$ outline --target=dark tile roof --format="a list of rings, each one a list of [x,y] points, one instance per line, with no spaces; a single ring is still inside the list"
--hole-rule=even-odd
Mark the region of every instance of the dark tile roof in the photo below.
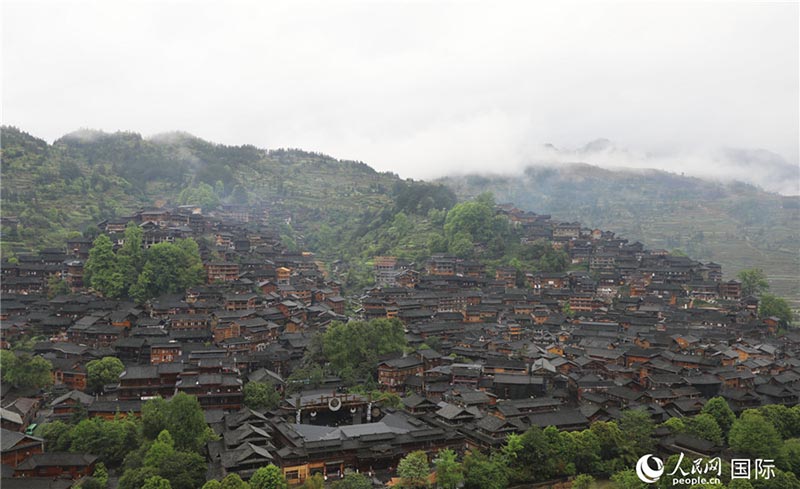
[[[17,470],[32,470],[38,467],[48,467],[59,466],[63,467],[76,466],[87,466],[93,464],[98,458],[97,456],[88,454],[61,452],[45,452],[47,453],[36,454],[32,455],[17,466]]]

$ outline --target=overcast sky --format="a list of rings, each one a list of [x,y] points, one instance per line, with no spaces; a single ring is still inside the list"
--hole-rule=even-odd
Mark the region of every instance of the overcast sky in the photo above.
[[[263,148],[296,147],[366,162],[376,168],[418,178],[471,170],[508,171],[530,161],[544,142],[572,149],[602,136],[637,152],[686,153],[726,146],[769,149],[798,165],[798,40],[798,3],[656,2],[571,3],[423,2],[112,1],[2,1],[2,120],[50,141],[77,128],[138,131],[146,136],[179,129],[224,144],[253,144]]]

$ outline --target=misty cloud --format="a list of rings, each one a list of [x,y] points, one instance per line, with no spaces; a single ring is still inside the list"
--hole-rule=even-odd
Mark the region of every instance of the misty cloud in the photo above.
[[[472,171],[514,172],[531,163],[547,159],[639,168],[647,166],[694,175],[743,179],[784,193],[797,193],[797,184],[773,185],[798,164],[798,85],[798,4],[569,2],[536,5],[526,3],[318,2],[148,2],[97,1],[5,1],[3,5],[3,121],[51,141],[79,127],[138,131],[147,135],[180,130],[223,144],[252,144],[264,148],[297,147],[366,162],[376,168],[419,179]],[[581,154],[581,145],[605,136],[619,146]],[[555,152],[543,149],[546,142],[563,149]]]

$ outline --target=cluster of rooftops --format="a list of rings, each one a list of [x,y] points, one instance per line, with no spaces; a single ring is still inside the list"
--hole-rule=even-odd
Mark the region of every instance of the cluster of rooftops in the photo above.
[[[98,226],[121,246],[124,227],[132,220],[145,230],[145,246],[182,237],[214,237],[200,242],[208,283],[175,295],[158,297],[144,304],[103,298],[87,291],[81,275],[92,242],[84,239],[71,240],[65,249],[20,256],[18,264],[3,263],[3,293],[0,309],[3,348],[32,333],[48,338],[33,345],[33,352],[51,361],[55,386],[46,392],[2,386],[2,415],[3,431],[3,464],[15,475],[51,474],[57,458],[70,476],[80,477],[95,460],[63,462],[67,455],[42,453],[41,440],[24,432],[31,424],[66,418],[84,407],[91,416],[138,415],[147,399],[184,392],[197,397],[219,439],[207,447],[211,478],[234,472],[246,478],[266,463],[276,463],[290,480],[298,483],[317,472],[333,477],[354,469],[379,477],[390,477],[400,458],[412,450],[491,448],[502,444],[509,433],[521,433],[532,426],[583,429],[593,421],[618,419],[625,409],[644,408],[657,421],[698,413],[709,398],[722,395],[735,411],[775,403],[795,405],[800,397],[800,336],[777,319],[758,317],[758,298],[743,296],[740,282],[723,279],[721,266],[654,250],[601,231],[500,205],[496,212],[522,231],[522,243],[541,242],[566,252],[572,271],[551,273],[502,267],[491,270],[480,261],[439,254],[418,265],[390,256],[374,257],[375,286],[345,299],[341,283],[331,278],[311,253],[289,252],[282,244],[267,208],[232,207],[209,217],[191,206],[168,210],[148,210]],[[295,394],[286,394],[287,378],[300,364],[312,338],[335,321],[355,319],[395,318],[403,323],[409,349],[379,358],[372,370],[380,390],[401,395],[402,406],[390,406],[382,399],[351,393],[339,378],[329,376]],[[121,359],[126,367],[117,380],[90,394],[85,364],[108,355]],[[243,406],[243,386],[248,382],[267,382],[284,394],[278,409],[258,412]],[[661,447],[669,452],[679,446],[710,454],[722,449],[687,436],[671,437],[662,432]],[[47,280],[56,273],[67,280],[72,293],[47,299]]]

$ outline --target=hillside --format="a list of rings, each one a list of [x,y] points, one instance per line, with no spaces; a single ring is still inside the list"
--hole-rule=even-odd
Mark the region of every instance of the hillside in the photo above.
[[[228,146],[211,143],[185,133],[162,134],[151,138],[128,132],[109,133],[81,130],[68,134],[51,144],[12,127],[2,127],[2,204],[3,226],[2,243],[4,251],[22,251],[62,245],[67,238],[86,230],[101,220],[125,215],[140,207],[202,202],[211,208],[219,203],[268,204],[278,217],[291,218],[291,224],[284,224],[284,219],[274,219],[287,236],[316,252],[327,262],[357,256],[365,262],[377,254],[390,253],[414,260],[428,251],[424,247],[431,229],[428,213],[429,209],[448,209],[455,203],[455,194],[442,186],[404,180],[391,173],[380,173],[360,162],[338,160],[325,155],[293,149],[264,150],[249,146]],[[364,281],[372,272],[363,264],[354,271]],[[398,213],[403,214],[395,227],[394,222]]]
[[[170,133],[148,138],[127,131],[112,134],[85,130],[70,133],[51,144],[12,127],[2,127],[2,243],[4,252],[59,246],[69,237],[104,219],[123,215],[144,206],[203,202],[209,206],[225,203],[267,203],[277,216],[292,218],[289,225],[276,218],[284,236],[311,250],[352,284],[363,285],[371,280],[370,260],[376,255],[391,254],[412,261],[421,260],[439,245],[445,211],[456,203],[456,193],[461,201],[487,191],[494,193],[497,202],[512,202],[520,207],[568,221],[579,220],[586,225],[611,230],[653,248],[681,249],[694,259],[719,261],[730,277],[742,268],[762,267],[773,283],[773,291],[800,305],[798,236],[800,232],[800,201],[743,184],[720,184],[653,170],[612,171],[582,164],[530,167],[521,176],[470,176],[445,178],[436,184],[403,180],[391,173],[381,173],[360,162],[338,160],[321,154],[292,149],[265,150],[250,146],[221,146],[184,133]]]
[[[577,220],[588,226],[612,230],[629,239],[641,241],[649,248],[681,249],[694,259],[711,260],[722,264],[729,278],[743,268],[762,267],[770,278],[773,292],[791,299],[795,307],[800,306],[800,245],[800,198],[769,193],[750,185],[739,183],[724,184],[653,170],[607,170],[584,164],[561,164],[557,166],[534,166],[515,176],[471,175],[445,178],[438,180],[454,190],[462,200],[488,191],[494,193],[498,202],[511,202],[523,209],[552,214],[554,218],[568,221]]]
[[[22,223],[16,235],[5,235],[4,239],[16,246],[31,247],[58,244],[68,234],[103,219],[121,215],[141,206],[180,203],[182,190],[211,186],[215,200],[232,203],[278,202],[298,213],[337,215],[386,206],[391,200],[387,195],[392,184],[399,180],[395,175],[377,173],[365,164],[340,161],[321,155],[294,150],[264,151],[251,146],[233,147],[213,144],[183,133],[173,133],[146,139],[135,133],[106,133],[82,130],[62,137],[51,145],[14,128],[2,127],[3,190],[3,215],[19,218]]]

